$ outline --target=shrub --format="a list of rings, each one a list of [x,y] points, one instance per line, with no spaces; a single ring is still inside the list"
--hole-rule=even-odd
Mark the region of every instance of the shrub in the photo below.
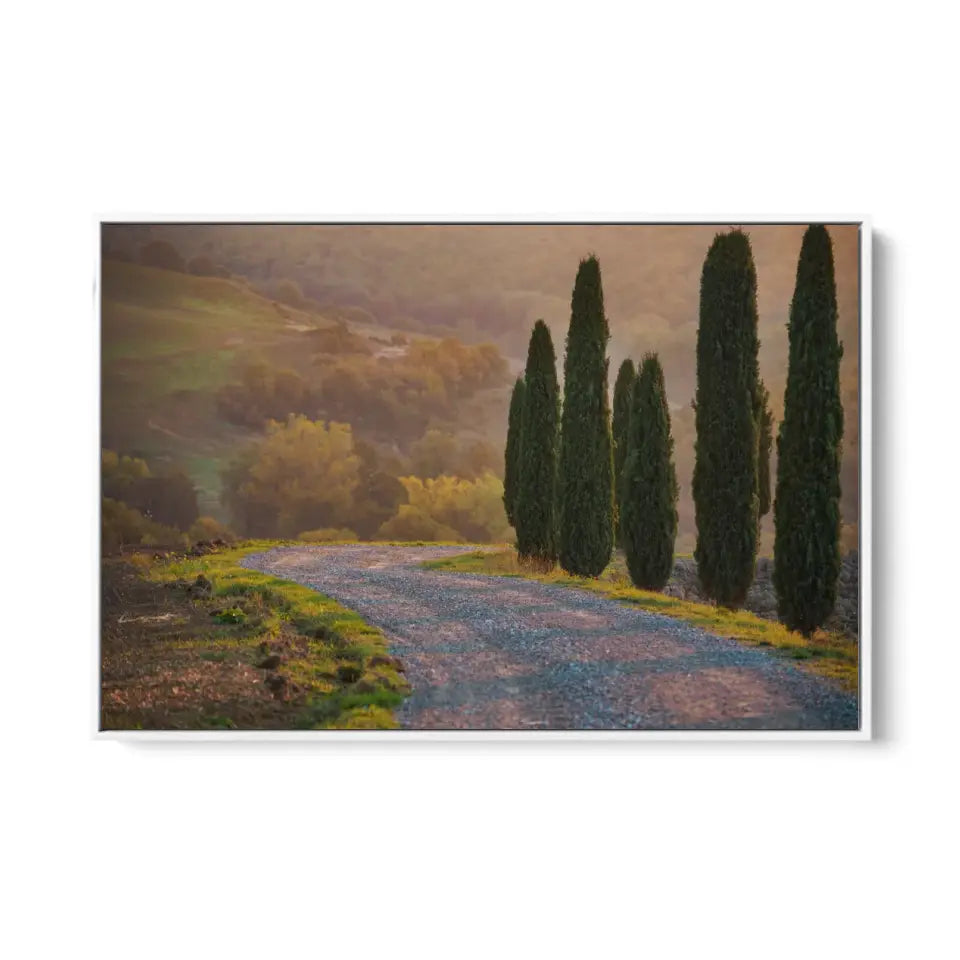
[[[756,273],[749,240],[742,230],[716,236],[703,262],[697,342],[696,432],[693,489],[697,531],[696,558],[700,578],[707,595],[728,608],[741,606],[754,576],[758,534],[758,426],[754,408],[758,392]]]
[[[192,482],[183,471],[172,471],[159,475],[153,475],[144,460],[138,458],[118,455],[111,450],[103,450],[101,459],[102,493],[104,497],[123,502],[159,524],[185,530],[198,518],[197,492]]]
[[[396,515],[381,525],[377,533],[377,539],[385,540],[418,541],[442,541],[463,542],[464,538],[453,528],[440,522],[425,512],[422,507],[409,504],[401,504]]]
[[[236,536],[230,528],[209,516],[199,516],[188,529],[188,536],[193,543],[203,540],[211,541],[220,539],[228,543],[235,542]]]
[[[102,500],[101,517],[101,549],[105,553],[121,550],[127,546],[162,546],[182,549],[188,547],[188,538],[178,530],[157,523],[144,516],[141,512],[119,501],[104,496]]]
[[[184,272],[185,268],[184,259],[174,245],[167,241],[155,240],[144,245],[140,251],[140,263],[147,266],[178,272]]]
[[[352,530],[348,528],[331,528],[321,528],[314,530],[304,531],[298,534],[296,539],[310,543],[325,543],[343,541],[353,542],[358,540],[357,534]]]
[[[573,291],[564,369],[564,391],[558,476],[559,510],[559,560],[564,569],[573,574],[598,576],[609,562],[613,544],[613,469],[606,352],[609,330],[604,308],[600,267],[594,256],[580,262]]]
[[[777,594],[779,616],[788,627],[809,634],[823,623],[835,607],[840,566],[840,457],[843,428],[843,414],[839,384],[839,365],[843,350],[837,336],[837,309],[832,246],[828,231],[821,225],[812,225],[804,232],[789,319],[789,360],[784,409],[778,440],[778,468],[775,504],[774,586]]]
[[[467,480],[445,475],[432,479],[423,480],[417,477],[405,477],[400,479],[406,489],[409,502],[401,505],[396,516],[384,523],[377,532],[377,539],[474,541],[479,542],[501,542],[506,540],[510,533],[502,503],[503,486],[501,481],[490,472],[475,480]]]

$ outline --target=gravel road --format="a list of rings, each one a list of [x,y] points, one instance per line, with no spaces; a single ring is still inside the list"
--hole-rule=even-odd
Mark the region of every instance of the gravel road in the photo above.
[[[401,726],[408,729],[674,729],[849,730],[858,728],[858,699],[840,688],[758,648],[711,635],[685,623],[627,606],[593,593],[516,578],[434,572],[419,567],[424,560],[463,552],[471,547],[396,547],[374,544],[340,546],[287,547],[245,557],[245,566],[310,586],[342,603],[385,632],[394,653],[404,661],[413,692],[397,713]]]

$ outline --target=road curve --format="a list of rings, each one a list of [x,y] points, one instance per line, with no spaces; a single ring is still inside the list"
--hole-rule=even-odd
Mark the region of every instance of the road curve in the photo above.
[[[468,547],[398,547],[375,544],[354,544],[342,546],[284,547],[245,557],[244,566],[310,586],[352,609],[387,635],[394,653],[404,661],[413,692],[397,713],[401,726],[408,729],[855,730],[859,723],[856,697],[774,655],[705,632],[683,622],[624,605],[594,593],[516,578],[453,574],[422,569],[423,560],[464,552]]]

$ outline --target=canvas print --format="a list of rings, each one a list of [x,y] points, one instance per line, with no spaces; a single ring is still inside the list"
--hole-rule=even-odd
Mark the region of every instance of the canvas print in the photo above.
[[[100,729],[104,731],[857,731],[861,723],[859,392],[862,226],[857,223],[350,223],[113,223],[101,223],[101,544]]]

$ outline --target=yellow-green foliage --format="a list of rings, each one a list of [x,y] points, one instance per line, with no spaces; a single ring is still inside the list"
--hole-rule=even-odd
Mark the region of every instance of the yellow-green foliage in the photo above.
[[[409,685],[391,661],[385,636],[347,608],[307,587],[241,567],[238,561],[247,554],[269,548],[277,542],[246,542],[242,546],[197,557],[184,557],[152,563],[144,573],[153,582],[191,581],[201,574],[212,583],[214,597],[224,600],[219,622],[214,617],[208,635],[189,642],[203,647],[206,658],[214,658],[219,649],[258,648],[292,630],[309,641],[301,655],[288,654],[280,671],[307,694],[307,701],[296,725],[302,728],[348,729],[396,728],[393,711],[409,692]]]
[[[298,534],[296,540],[312,543],[340,543],[357,541],[357,534],[349,528],[335,528],[331,527],[305,531]]]
[[[408,494],[408,503],[401,506],[397,514],[381,526],[377,536],[382,539],[413,540],[501,542],[509,537],[510,531],[503,505],[503,483],[490,472],[486,472],[476,480],[466,480],[445,475],[425,480],[413,476],[400,478]]]
[[[142,459],[124,455],[120,456],[115,451],[103,449],[101,453],[101,475],[104,483],[117,482],[131,482],[149,477],[151,473],[146,462]]]
[[[189,538],[177,529],[159,524],[146,517],[139,511],[122,502],[104,496],[102,500],[101,529],[101,544],[103,552],[108,553],[129,546],[159,546],[182,548],[188,544]]]
[[[333,520],[347,512],[352,504],[353,494],[359,483],[360,460],[354,451],[352,430],[349,425],[310,420],[302,416],[291,416],[286,423],[271,423],[266,439],[258,446],[256,455],[236,495],[244,502],[254,504],[273,512],[281,536],[293,536],[308,524]]]
[[[394,440],[411,440],[422,435],[431,420],[442,410],[444,417],[456,417],[459,405],[481,390],[505,385],[508,379],[508,366],[500,351],[491,344],[467,345],[450,338],[439,341],[416,340],[407,347],[406,352],[385,362],[379,357],[360,354],[338,355],[316,354],[314,360],[318,383],[317,403],[326,418],[376,425],[378,431]]]
[[[189,529],[188,536],[193,543],[203,540],[211,541],[219,539],[231,544],[237,538],[231,529],[210,516],[200,516]]]
[[[514,549],[494,552],[479,551],[427,561],[425,567],[449,572],[523,577],[547,583],[589,590],[649,611],[682,620],[713,634],[732,638],[752,645],[770,648],[772,652],[797,660],[802,667],[818,674],[836,679],[847,689],[856,689],[858,682],[858,644],[840,635],[818,631],[808,638],[786,628],[783,624],[767,620],[743,610],[734,611],[681,599],[633,587],[619,564],[611,564],[598,579],[568,575],[558,567],[546,572],[521,564]]]

